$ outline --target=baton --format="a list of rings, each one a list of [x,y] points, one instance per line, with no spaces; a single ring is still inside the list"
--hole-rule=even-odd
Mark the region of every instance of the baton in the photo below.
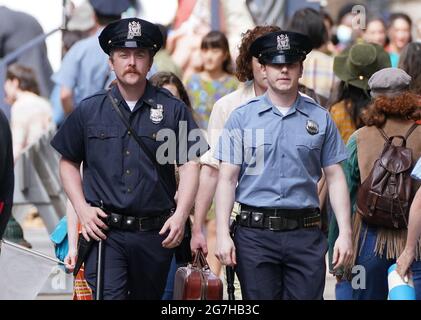
[[[103,240],[100,240],[98,244],[97,261],[97,267],[96,288],[96,293],[95,300],[103,300],[103,294],[104,274],[104,254],[105,244]]]

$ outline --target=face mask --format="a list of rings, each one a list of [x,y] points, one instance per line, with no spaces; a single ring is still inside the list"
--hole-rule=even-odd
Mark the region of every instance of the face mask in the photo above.
[[[338,26],[336,33],[338,39],[340,43],[345,44],[349,43],[351,41],[352,35],[352,30],[350,27],[343,25],[339,25],[341,26]]]

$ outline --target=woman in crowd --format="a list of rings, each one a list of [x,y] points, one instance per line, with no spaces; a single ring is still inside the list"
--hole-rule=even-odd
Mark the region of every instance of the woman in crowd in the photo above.
[[[387,48],[391,59],[392,67],[397,67],[398,65],[399,57],[403,48],[413,40],[411,35],[412,29],[412,22],[411,18],[407,15],[403,13],[395,13],[390,16],[390,19],[388,31],[388,35],[390,42]]]
[[[186,88],[192,103],[193,108],[197,114],[199,127],[206,130],[213,104],[222,97],[236,90],[238,86],[238,80],[233,74],[233,70],[228,41],[225,35],[218,31],[211,31],[202,39],[201,46],[201,52],[203,63],[203,68],[201,72],[192,75],[186,82]]]

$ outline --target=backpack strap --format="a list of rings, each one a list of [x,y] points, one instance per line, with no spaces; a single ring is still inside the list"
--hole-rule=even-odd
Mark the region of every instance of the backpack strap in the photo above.
[[[418,126],[417,122],[416,124],[415,122],[408,130],[405,136],[405,140],[407,140],[409,137]]]
[[[417,122],[416,124],[415,122],[408,130],[404,137],[400,136],[400,137],[404,139],[404,144],[406,141],[413,132],[418,126]],[[381,134],[385,141],[388,142],[390,138],[385,132],[382,128],[377,128],[378,130]]]
[[[381,134],[385,141],[388,142],[389,142],[389,138],[383,129],[381,128],[376,127]]]

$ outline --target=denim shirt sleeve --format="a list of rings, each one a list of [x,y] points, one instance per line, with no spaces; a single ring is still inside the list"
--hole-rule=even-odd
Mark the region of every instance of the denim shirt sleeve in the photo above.
[[[76,86],[76,82],[78,77],[79,65],[79,61],[77,53],[77,48],[80,47],[76,45],[68,51],[64,57],[59,71],[52,76],[52,80],[57,84],[64,86],[70,89],[72,89]]]

